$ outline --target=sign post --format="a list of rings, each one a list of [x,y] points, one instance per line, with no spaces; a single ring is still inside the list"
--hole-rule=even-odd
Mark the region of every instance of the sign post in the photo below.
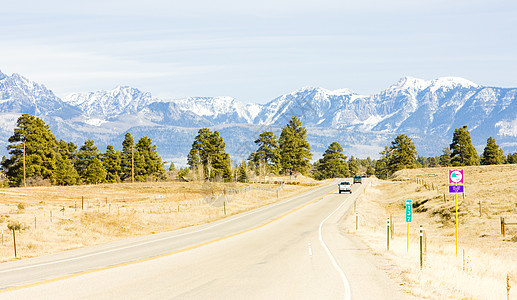
[[[463,187],[464,179],[464,174],[463,169],[449,169],[449,193],[454,193],[455,195],[455,212],[456,234],[456,257],[458,253],[458,202],[457,198],[458,193],[463,193],[464,191],[464,185]]]
[[[412,200],[406,200],[406,214],[407,232],[407,253],[409,250],[409,240],[410,224],[412,221]]]

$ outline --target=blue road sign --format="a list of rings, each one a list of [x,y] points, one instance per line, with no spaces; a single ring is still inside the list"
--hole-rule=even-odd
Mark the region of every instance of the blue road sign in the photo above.
[[[464,191],[464,186],[462,185],[450,185],[449,188],[449,193],[463,193]]]
[[[406,200],[406,222],[412,222],[412,200]]]

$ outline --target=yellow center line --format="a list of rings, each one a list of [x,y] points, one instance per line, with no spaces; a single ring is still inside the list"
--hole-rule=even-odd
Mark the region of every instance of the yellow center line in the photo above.
[[[302,209],[315,202],[320,200],[325,197],[334,192],[334,190],[292,210],[264,223],[248,229],[229,235],[194,245],[171,252],[146,258],[128,262],[94,269],[71,274],[27,284],[7,288],[0,290],[0,293],[4,293],[21,289],[33,287],[58,281],[80,276],[92,273],[116,268],[130,265],[140,263],[165,257],[184,252],[204,246],[240,235],[264,227],[289,215]]]

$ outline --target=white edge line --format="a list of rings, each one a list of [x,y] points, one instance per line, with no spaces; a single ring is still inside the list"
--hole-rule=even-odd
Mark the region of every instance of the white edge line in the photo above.
[[[226,223],[231,222],[262,211],[281,205],[291,202],[297,199],[298,197],[294,196],[290,199],[287,199],[267,206],[258,208],[249,212],[244,213],[235,217],[201,229],[193,231],[180,234],[138,243],[131,245],[123,247],[117,247],[113,249],[104,251],[87,254],[66,259],[63,259],[49,262],[8,269],[4,270],[0,270],[0,274],[43,266],[61,263],[71,261],[77,260],[89,257],[118,251],[122,250],[136,247],[161,241],[175,238],[196,233],[204,231],[218,226]],[[320,188],[323,189],[328,186],[324,186]]]
[[[351,299],[350,285],[343,271],[337,262],[327,246],[323,240],[322,235],[322,227],[324,222],[325,222],[335,213],[347,202],[343,201],[339,206],[319,224],[319,240],[321,244],[325,250],[331,261],[335,269],[337,270],[341,277],[345,290],[344,299],[349,300]]]

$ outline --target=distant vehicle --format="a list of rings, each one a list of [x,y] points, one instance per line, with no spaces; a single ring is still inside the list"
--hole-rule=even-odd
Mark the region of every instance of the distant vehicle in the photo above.
[[[343,192],[347,192],[352,193],[352,184],[349,182],[340,182],[342,183],[338,184],[338,188],[340,195]]]
[[[362,182],[362,177],[360,176],[354,176],[353,181],[354,184],[358,183],[361,184]]]

